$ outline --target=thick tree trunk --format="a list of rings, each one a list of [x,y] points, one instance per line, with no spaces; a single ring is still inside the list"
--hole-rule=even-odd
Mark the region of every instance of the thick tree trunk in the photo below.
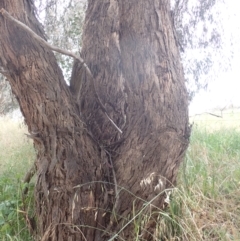
[[[82,56],[93,74],[94,79],[90,79],[83,66],[77,60],[74,66],[70,89],[66,84],[52,52],[7,18],[5,14],[0,15],[0,65],[8,79],[18,100],[37,151],[36,209],[38,226],[38,235],[43,240],[89,240],[131,240],[134,235],[133,224],[126,225],[140,211],[145,215],[159,208],[163,208],[166,189],[172,187],[175,183],[178,168],[188,144],[189,134],[187,104],[188,100],[179,53],[174,36],[174,29],[171,19],[169,1],[141,0],[136,1],[122,0],[89,0],[83,37]],[[13,16],[28,26],[40,36],[44,38],[40,25],[35,18],[30,0],[2,0],[0,6]],[[151,240],[155,217],[151,219],[142,220],[142,239]],[[120,132],[111,122],[114,121],[121,130]]]

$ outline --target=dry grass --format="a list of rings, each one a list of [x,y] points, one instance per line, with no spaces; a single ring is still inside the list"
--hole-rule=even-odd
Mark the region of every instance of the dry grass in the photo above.
[[[208,131],[226,129],[234,129],[240,131],[240,109],[228,109],[230,110],[219,111],[215,111],[198,115],[197,115],[190,117],[190,122],[202,128],[206,128]]]
[[[14,166],[23,168],[24,165],[30,166],[34,159],[34,153],[33,149],[31,145],[32,142],[23,134],[27,132],[26,126],[21,122],[12,120],[9,118],[3,117],[5,118],[0,118],[0,154],[1,152],[0,159],[0,174]]]

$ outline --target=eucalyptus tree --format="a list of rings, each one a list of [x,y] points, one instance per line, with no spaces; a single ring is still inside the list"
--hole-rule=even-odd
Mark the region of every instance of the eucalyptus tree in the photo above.
[[[171,10],[176,31],[177,40],[181,54],[189,96],[190,100],[199,90],[207,88],[209,82],[218,78],[219,70],[223,71],[227,71],[231,70],[231,60],[237,50],[234,50],[234,39],[224,25],[227,22],[223,15],[230,19],[232,14],[230,9],[227,14],[222,10],[226,8],[227,3],[222,0],[217,2],[212,0],[204,1],[172,0]],[[59,0],[36,0],[37,9],[37,15],[44,27],[48,42],[64,49],[69,49],[76,53],[81,51],[83,23],[87,4],[87,0]],[[9,85],[1,78],[1,106],[1,113],[5,114],[18,106],[12,97]],[[58,63],[63,71],[65,79],[68,84],[70,80],[73,59],[67,56],[55,53]]]
[[[169,0],[155,1],[139,0],[135,1],[123,0],[88,0],[82,40],[82,46],[80,55],[52,45],[48,43],[41,25],[35,15],[35,9],[31,0],[1,0],[0,5],[0,59],[1,73],[6,76],[18,101],[37,153],[37,178],[35,192],[37,227],[31,222],[32,228],[42,240],[132,240],[134,235],[134,218],[152,213],[150,217],[142,220],[138,234],[144,240],[152,240],[157,217],[156,211],[164,207],[165,192],[175,184],[178,169],[188,145],[190,132],[188,121],[188,98],[170,4]],[[53,51],[70,56],[75,60],[69,86],[64,77]]]

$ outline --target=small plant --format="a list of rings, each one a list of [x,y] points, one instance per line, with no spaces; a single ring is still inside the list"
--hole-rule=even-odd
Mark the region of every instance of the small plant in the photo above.
[[[8,237],[16,238],[13,240],[24,240],[28,241],[32,240],[30,236],[29,231],[26,225],[26,217],[33,214],[32,200],[33,186],[29,189],[28,197],[23,199],[22,194],[22,188],[23,184],[21,182],[17,183],[13,183],[13,180],[6,177],[1,177],[0,182],[0,197],[1,195],[0,202],[0,240],[12,240]]]

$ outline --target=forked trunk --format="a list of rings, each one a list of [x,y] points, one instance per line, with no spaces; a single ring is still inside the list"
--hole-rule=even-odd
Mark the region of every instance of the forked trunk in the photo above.
[[[189,134],[187,105],[188,98],[184,82],[183,72],[171,17],[169,0],[156,1],[152,0],[123,1],[111,0],[89,0],[83,36],[82,56],[94,76],[92,80],[83,65],[76,61],[73,70],[70,89],[66,84],[52,51],[34,39],[27,32],[11,21],[3,11],[0,17],[0,64],[4,73],[7,77],[18,100],[37,151],[37,159],[36,208],[39,237],[43,240],[69,241],[88,240],[132,240],[135,235],[133,221],[134,217],[139,218],[140,214],[143,220],[139,235],[146,240],[154,239],[153,231],[155,224],[154,215],[149,219],[145,216],[156,210],[163,208],[166,190],[175,184],[177,172],[188,144]],[[28,26],[40,36],[44,38],[41,28],[33,13],[33,6],[30,0],[1,0],[0,5],[14,17]]]

